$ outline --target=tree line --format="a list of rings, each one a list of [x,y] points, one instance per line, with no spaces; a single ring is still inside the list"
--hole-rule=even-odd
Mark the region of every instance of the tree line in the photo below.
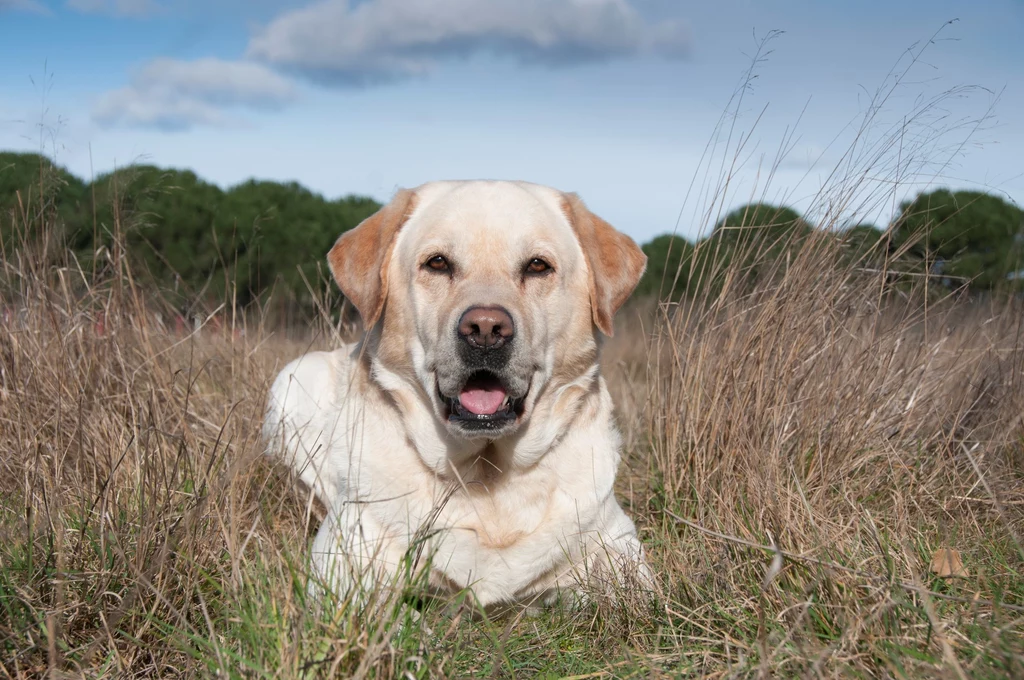
[[[944,188],[918,194],[914,199],[902,202],[892,220],[883,229],[871,224],[833,226],[826,232],[815,228],[790,207],[756,203],[737,208],[720,219],[708,235],[694,242],[672,235],[659,236],[641,246],[649,258],[648,271],[638,287],[638,294],[673,298],[720,286],[725,275],[740,272],[751,281],[778,271],[780,260],[794,256],[813,234],[830,236],[839,263],[866,268],[884,266],[897,278],[928,277],[935,289],[986,293],[998,289],[1019,291],[1024,283],[1024,210],[999,196],[977,191],[953,191]]]
[[[326,282],[325,255],[338,236],[378,210],[380,205],[370,197],[351,195],[331,201],[295,183],[250,180],[225,190],[188,171],[137,165],[104,174],[87,183],[37,154],[0,153],[0,241],[8,258],[16,248],[38,247],[40,233],[55,231],[61,246],[71,249],[84,269],[109,266],[123,246],[135,271],[183,309],[196,304],[226,301],[244,308],[274,289],[282,300],[307,312],[314,311],[314,301]]]
[[[70,248],[83,268],[108,266],[122,246],[137,270],[183,307],[199,303],[228,300],[239,308],[264,299],[270,290],[305,314],[314,311],[318,292],[331,289],[323,258],[335,239],[381,207],[372,198],[352,194],[332,201],[297,184],[251,180],[224,190],[189,171],[134,165],[84,181],[37,153],[0,153],[0,255],[8,259],[19,249],[38,247],[43,231],[57,239],[57,249]],[[858,225],[835,232],[849,255],[864,260],[885,256],[897,259],[902,269],[932,276],[938,285],[983,290],[1019,284],[1024,266],[1024,213],[1018,206],[990,193],[938,189],[904,202],[884,230],[872,225]],[[718,221],[708,235],[694,243],[676,235],[661,235],[642,245],[649,259],[648,271],[638,287],[637,296],[679,297],[719,285],[728,272],[743,271],[754,277],[797,248],[816,230],[799,213],[785,206],[754,204],[737,208]]]

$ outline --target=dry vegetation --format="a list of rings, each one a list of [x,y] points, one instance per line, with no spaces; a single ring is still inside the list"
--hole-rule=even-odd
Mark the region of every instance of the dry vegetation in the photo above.
[[[628,445],[619,488],[661,577],[654,606],[627,602],[529,617],[515,611],[490,621],[450,602],[425,602],[417,619],[397,595],[374,617],[341,605],[319,613],[305,601],[304,554],[317,522],[286,473],[261,457],[260,424],[268,382],[283,363],[309,348],[333,345],[338,334],[327,323],[287,335],[259,323],[259,314],[182,335],[160,322],[160,297],[141,288],[115,252],[102,271],[82,272],[58,250],[4,249],[0,277],[4,324],[0,330],[0,676],[12,677],[378,676],[383,677],[622,677],[735,676],[1024,677],[1024,338],[1020,300],[948,298],[892,275],[886,258],[863,259],[823,232],[749,280],[738,267],[722,274],[720,288],[679,304],[638,306],[625,311],[604,359]],[[940,134],[920,110],[928,134],[908,135],[913,115],[890,130],[873,118],[888,96],[882,91],[855,146],[819,196],[822,227],[836,226],[838,216],[889,200],[894,183],[872,186],[865,177],[906,177],[919,150],[935,155]],[[717,184],[696,188],[709,224],[727,200],[728,162]],[[930,570],[933,554],[942,547],[958,551],[967,575],[944,579]],[[45,229],[50,215],[44,199],[14,216],[27,229]],[[744,142],[726,132],[708,158],[740,158]]]

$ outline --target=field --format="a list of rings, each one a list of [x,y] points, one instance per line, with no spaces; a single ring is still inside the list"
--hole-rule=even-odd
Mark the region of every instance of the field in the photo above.
[[[928,277],[903,276],[886,253],[865,254],[824,228],[771,260],[752,240],[749,258],[733,258],[702,293],[672,303],[638,300],[623,310],[602,358],[627,444],[617,494],[637,523],[659,581],[654,603],[628,597],[575,610],[481,616],[463,595],[416,604],[414,583],[406,593],[382,593],[374,616],[340,603],[319,611],[306,600],[306,555],[319,515],[285,470],[263,457],[260,427],[268,385],[284,362],[352,333],[324,318],[305,326],[280,327],[256,310],[232,316],[230,304],[209,309],[201,328],[176,328],[171,312],[117,248],[87,272],[52,242],[3,251],[0,266],[0,674],[4,677],[574,677],[1024,677],[1024,309],[1019,297],[952,293]],[[820,204],[874,205],[891,199],[892,186],[864,189],[862,167],[903,178],[914,149],[935,153],[937,136],[908,134],[904,117],[822,189]],[[722,205],[729,167],[718,185],[700,191],[710,216]],[[49,213],[42,202],[14,217],[45,232]],[[716,153],[735,157],[738,142]]]
[[[0,517],[0,629],[4,672],[10,677],[255,675],[284,676],[528,677],[820,675],[1007,677],[1024,673],[1024,578],[1022,568],[1024,361],[1020,303],[941,300],[888,288],[875,276],[823,265],[830,248],[807,246],[780,276],[739,295],[727,287],[712,302],[628,308],[603,356],[628,445],[618,493],[639,525],[660,580],[655,606],[626,603],[527,617],[516,611],[492,621],[474,615],[461,598],[426,605],[418,620],[394,597],[391,619],[369,619],[344,609],[316,615],[304,599],[304,553],[317,521],[286,472],[262,458],[259,427],[268,382],[283,362],[310,348],[337,341],[327,326],[286,335],[255,324],[181,333],[165,328],[123,268],[95,281],[67,266],[38,270],[27,258],[5,262],[7,293],[21,302],[0,333],[0,448],[3,452]],[[966,575],[944,579],[929,569],[933,554],[942,547],[959,551]]]

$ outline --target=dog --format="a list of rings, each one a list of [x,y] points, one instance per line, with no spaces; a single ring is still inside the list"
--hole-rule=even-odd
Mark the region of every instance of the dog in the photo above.
[[[359,342],[328,352],[311,352],[288,363],[272,383],[265,423],[268,452],[283,459],[329,510],[312,544],[312,574],[338,593],[396,583],[400,575],[425,574],[430,588],[448,592],[469,590],[479,605],[553,603],[562,592],[582,593],[599,581],[612,588],[635,576],[633,583],[650,583],[651,575],[635,526],[612,494],[620,459],[621,437],[613,422],[613,404],[598,364],[602,336],[612,336],[614,315],[632,293],[646,267],[646,256],[634,241],[591,212],[578,196],[533,183],[505,181],[440,181],[398,191],[387,205],[336,240],[326,259],[340,290],[360,315],[365,333]]]

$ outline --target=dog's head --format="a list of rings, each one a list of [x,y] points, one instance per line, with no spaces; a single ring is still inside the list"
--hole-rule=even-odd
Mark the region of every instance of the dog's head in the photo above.
[[[413,386],[449,435],[461,440],[506,438],[527,423],[539,398],[591,371],[597,359],[597,330],[611,336],[613,315],[633,291],[645,267],[646,257],[632,240],[589,211],[575,195],[528,183],[478,181],[429,183],[413,190],[400,190],[388,205],[337,240],[327,259],[343,293],[360,312],[372,348],[375,376],[382,381]]]

